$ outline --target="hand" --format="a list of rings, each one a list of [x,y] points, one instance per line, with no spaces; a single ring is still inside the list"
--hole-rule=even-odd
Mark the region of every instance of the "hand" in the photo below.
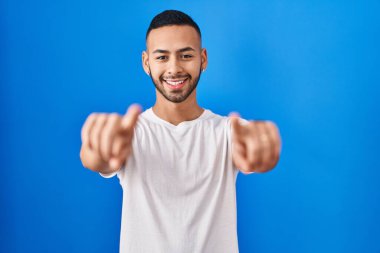
[[[256,172],[265,172],[271,170],[278,163],[281,147],[281,142],[278,129],[274,123],[270,121],[250,121],[246,124],[241,123],[237,114],[233,113],[230,116],[232,128],[232,141],[233,145],[232,156],[235,166],[241,170],[245,174]]]
[[[138,105],[131,105],[125,115],[120,115],[116,113],[107,114],[105,113],[92,113],[86,120],[82,128],[81,135],[82,140],[81,159],[84,166],[92,170],[104,173],[111,173],[117,171],[125,162],[131,151],[131,146],[134,129],[141,111],[141,107]]]

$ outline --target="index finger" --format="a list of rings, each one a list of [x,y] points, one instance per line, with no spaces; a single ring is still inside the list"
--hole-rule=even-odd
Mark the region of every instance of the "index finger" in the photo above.
[[[81,133],[82,143],[85,145],[89,144],[88,143],[88,139],[89,139],[88,135],[91,129],[95,122],[96,116],[94,113],[91,113],[87,118],[82,128]]]
[[[123,117],[121,122],[121,126],[123,130],[131,130],[136,125],[138,118],[138,117],[141,112],[141,106],[137,104],[133,104],[128,108],[127,112]]]
[[[240,115],[238,113],[234,112],[233,112],[229,114],[229,116],[231,123],[232,130],[233,134],[239,134],[241,132]]]

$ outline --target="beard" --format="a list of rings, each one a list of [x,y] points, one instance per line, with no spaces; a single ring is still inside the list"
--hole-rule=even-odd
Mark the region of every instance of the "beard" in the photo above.
[[[184,101],[193,93],[197,86],[200,79],[201,74],[201,70],[200,68],[198,76],[193,78],[191,75],[174,75],[165,77],[165,79],[175,79],[184,78],[188,79],[188,84],[182,88],[185,88],[183,89],[177,90],[173,90],[169,92],[166,91],[164,87],[163,82],[165,82],[164,79],[163,75],[160,76],[158,80],[154,79],[152,76],[150,68],[149,67],[150,76],[153,83],[156,88],[162,95],[165,99],[171,102],[176,103],[180,103]]]

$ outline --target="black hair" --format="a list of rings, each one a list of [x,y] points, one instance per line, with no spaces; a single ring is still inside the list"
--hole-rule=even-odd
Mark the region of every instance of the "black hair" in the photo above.
[[[154,17],[151,22],[146,33],[146,40],[151,30],[159,28],[164,26],[179,25],[188,25],[192,27],[196,30],[200,37],[201,39],[201,32],[199,27],[192,18],[188,15],[180,11],[176,10],[165,10]]]

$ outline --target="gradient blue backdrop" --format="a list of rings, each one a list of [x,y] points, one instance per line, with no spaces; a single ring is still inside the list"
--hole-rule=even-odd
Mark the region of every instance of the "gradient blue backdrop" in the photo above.
[[[380,209],[379,114],[380,1],[276,1],[272,0],[244,1],[163,1],[94,1],[2,0],[0,4],[0,47],[1,115],[0,252],[118,252],[122,191],[116,178],[108,180],[82,167],[79,158],[81,125],[90,112],[124,112],[129,104],[137,101],[146,109],[155,102],[154,87],[141,68],[141,52],[145,48],[144,37],[151,18],[160,11],[173,8],[188,12],[199,24],[203,33],[203,45],[208,49],[209,67],[202,77],[198,90],[200,105],[224,116],[235,109],[246,119],[271,119],[279,125],[283,140],[283,153],[277,168],[270,173],[245,176],[240,173],[237,184],[239,248],[242,253],[259,252],[342,252],[380,252]]]

